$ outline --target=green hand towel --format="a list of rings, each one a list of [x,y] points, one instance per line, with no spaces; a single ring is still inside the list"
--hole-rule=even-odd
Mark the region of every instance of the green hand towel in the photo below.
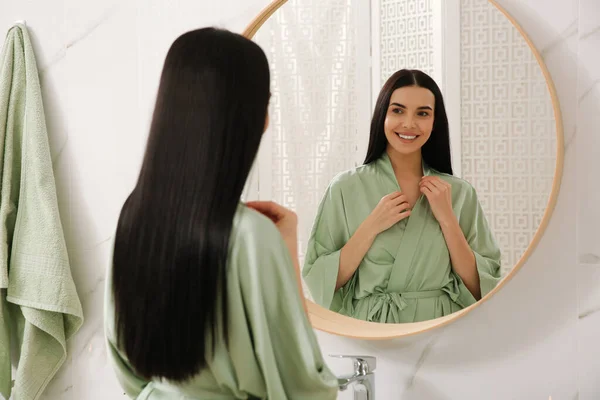
[[[15,332],[13,347],[17,349],[18,365],[12,394],[16,400],[38,399],[49,382],[67,358],[66,340],[78,331],[83,322],[83,312],[71,274],[66,245],[60,219],[36,61],[26,27],[19,24],[9,30],[0,58],[0,394],[8,398],[11,392],[10,331]]]

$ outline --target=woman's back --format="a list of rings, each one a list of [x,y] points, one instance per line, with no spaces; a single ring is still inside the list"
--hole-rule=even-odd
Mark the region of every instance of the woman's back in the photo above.
[[[234,219],[227,269],[228,343],[223,336],[216,339],[214,352],[207,359],[207,366],[187,383],[171,383],[160,380],[148,381],[136,375],[123,353],[116,345],[114,330],[114,306],[112,300],[111,278],[107,279],[105,313],[105,328],[109,349],[109,354],[121,383],[129,396],[144,399],[244,399],[248,398],[293,399],[334,399],[337,391],[337,381],[324,364],[316,339],[303,308],[290,255],[279,233],[271,221],[257,212],[240,204]]]

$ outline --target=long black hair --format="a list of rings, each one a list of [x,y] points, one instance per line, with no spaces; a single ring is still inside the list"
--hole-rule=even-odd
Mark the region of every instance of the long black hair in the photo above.
[[[233,220],[248,175],[258,150],[265,124],[270,93],[270,75],[266,56],[257,44],[237,34],[214,28],[206,28],[185,33],[175,40],[167,54],[162,73],[144,159],[137,184],[123,206],[118,223],[115,241],[112,278],[117,342],[138,374],[146,378],[159,377],[178,382],[186,381],[206,366],[217,337],[227,336],[226,265]]]
[[[448,120],[441,91],[435,81],[427,74],[419,70],[402,69],[394,73],[383,86],[379,94],[371,123],[369,144],[364,164],[367,164],[380,158],[387,147],[388,142],[384,130],[384,124],[392,93],[399,88],[409,86],[416,86],[428,89],[432,92],[435,98],[433,130],[430,137],[421,149],[423,159],[427,165],[438,171],[452,175],[451,156]]]

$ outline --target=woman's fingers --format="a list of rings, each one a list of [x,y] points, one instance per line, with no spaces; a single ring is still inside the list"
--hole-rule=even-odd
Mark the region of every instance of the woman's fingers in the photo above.
[[[394,200],[402,196],[402,193],[398,191],[395,191],[385,196],[383,196],[389,200]]]
[[[396,206],[400,205],[404,203],[408,203],[407,198],[405,195],[401,195],[394,199],[393,205]]]
[[[261,213],[274,220],[280,219],[285,213],[285,209],[277,203],[270,201],[252,201],[246,203],[246,206],[255,210]]]
[[[425,183],[429,183],[434,185],[433,186],[441,190],[446,188],[450,188],[451,186],[449,183],[438,177],[430,176],[425,176],[420,180],[420,185]]]
[[[443,186],[441,182],[439,180],[435,179],[429,179],[431,180],[427,180],[426,183],[435,188],[438,189],[438,190],[443,188]]]
[[[437,193],[438,190],[432,183],[428,182],[423,182],[420,186],[423,193],[427,195],[429,193]]]
[[[411,210],[409,209],[407,210],[406,210],[397,214],[396,221],[397,222],[411,215]]]

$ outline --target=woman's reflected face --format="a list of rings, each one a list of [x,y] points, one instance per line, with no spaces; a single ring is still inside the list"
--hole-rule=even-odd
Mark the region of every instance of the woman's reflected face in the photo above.
[[[384,124],[384,130],[389,146],[399,153],[405,154],[409,154],[419,150],[426,143],[430,136],[433,128],[434,116],[435,96],[430,90],[417,86],[406,86],[397,89],[392,93],[389,104]]]

